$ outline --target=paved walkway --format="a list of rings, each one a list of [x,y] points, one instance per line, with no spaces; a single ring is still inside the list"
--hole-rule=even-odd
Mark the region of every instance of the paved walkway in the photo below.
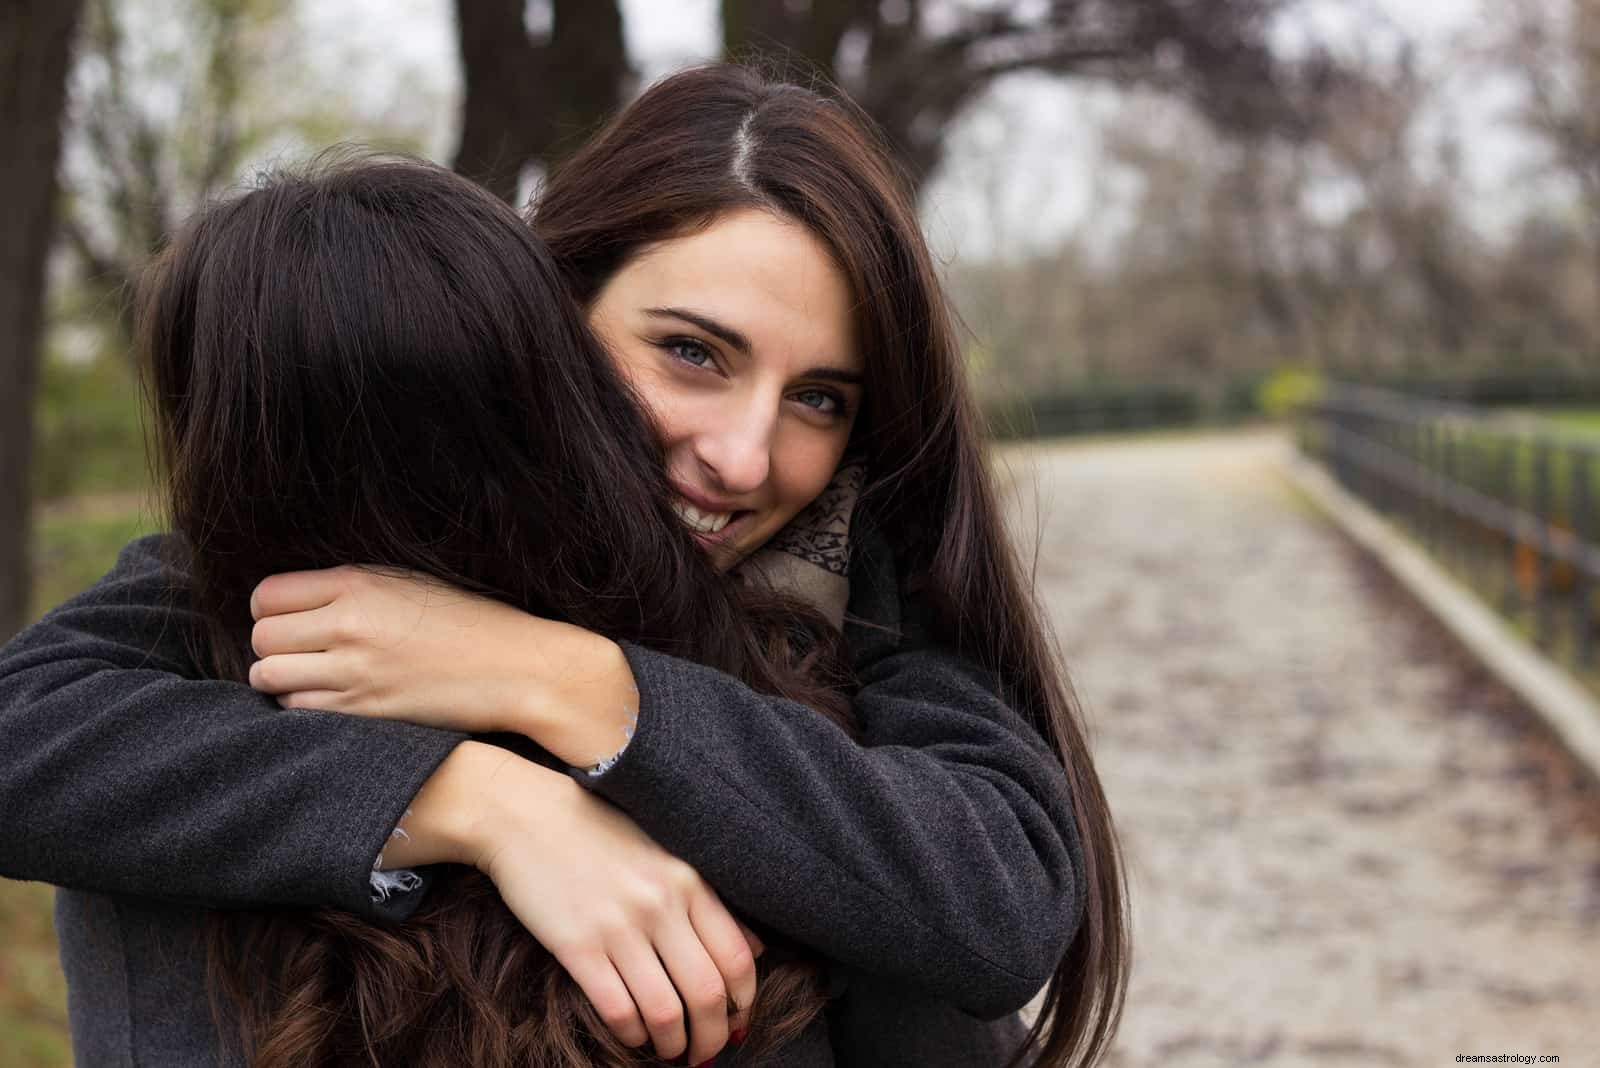
[[[1277,466],[1287,444],[1276,433],[1247,433],[1015,449],[1007,458],[1018,489],[1014,512],[1026,545],[1041,537],[1038,580],[1086,708],[1100,769],[1125,843],[1133,892],[1135,961],[1125,1020],[1109,1066],[1448,1066],[1461,1054],[1558,1054],[1563,1065],[1600,1066],[1600,796],[1582,787],[1569,761],[1540,735],[1516,701],[1463,656],[1390,580],[1290,491]]]

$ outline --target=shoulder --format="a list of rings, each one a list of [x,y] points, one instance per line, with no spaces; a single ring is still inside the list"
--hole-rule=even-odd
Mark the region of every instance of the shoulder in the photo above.
[[[105,603],[143,600],[152,590],[164,592],[168,605],[178,603],[171,598],[186,593],[190,578],[190,555],[182,538],[168,533],[154,533],[135,539],[121,549],[114,564],[101,580],[79,596]]]

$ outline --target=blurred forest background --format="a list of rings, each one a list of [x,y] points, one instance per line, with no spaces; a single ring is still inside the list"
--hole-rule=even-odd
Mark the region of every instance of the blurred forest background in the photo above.
[[[536,191],[539,176],[645,82],[675,65],[718,55],[771,57],[796,78],[836,81],[878,122],[920,190],[928,228],[967,326],[970,369],[1000,428],[1049,427],[1049,411],[1092,411],[1112,399],[1139,409],[1238,418],[1267,413],[1313,375],[1382,379],[1587,373],[1600,361],[1600,0],[703,0],[694,3],[588,0],[12,0],[0,13],[0,129],[12,150],[0,177],[0,583],[0,640],[104,570],[123,541],[155,524],[122,294],[146,257],[191,209],[265,168],[346,139],[440,158],[518,204]],[[0,1049],[23,1049],[22,1063],[65,1063],[64,1017],[43,887],[0,884]]]

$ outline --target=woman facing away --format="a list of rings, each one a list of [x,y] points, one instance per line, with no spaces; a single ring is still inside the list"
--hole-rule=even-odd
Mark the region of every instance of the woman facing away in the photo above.
[[[700,935],[706,896],[681,892],[682,863],[617,843],[618,812],[569,803],[607,798],[639,829],[701,874],[740,915],[823,955],[834,979],[828,1022],[841,1063],[998,1063],[1021,1036],[1013,1011],[1050,982],[1027,1052],[1039,1064],[1087,1063],[1110,1037],[1126,980],[1126,933],[1115,839],[1074,708],[1003,534],[949,316],[903,184],[848,105],[726,66],[669,77],[636,101],[550,180],[534,220],[597,332],[652,416],[685,521],[705,529],[718,566],[774,545],[849,580],[844,640],[857,681],[850,704],[859,739],[811,710],[679,657],[465,598],[419,602],[408,580],[312,572],[275,577],[256,592],[258,684],[289,702],[334,709],[286,714],[241,685],[198,680],[193,662],[153,654],[169,627],[161,562],[136,543],[106,580],[26,631],[0,657],[0,710],[11,745],[0,756],[1,872],[82,889],[222,906],[335,905],[367,918],[401,919],[416,910],[439,861],[482,865],[517,918],[551,948],[621,1040],[703,1060],[745,1021],[721,1002],[751,1003],[739,947]],[[491,781],[462,730],[512,728],[577,772],[502,758]],[[102,922],[66,893],[58,909],[66,955]],[[849,478],[830,487],[847,446],[866,463],[858,510],[848,511]],[[397,888],[374,901],[367,886],[379,851],[389,879]],[[595,775],[587,767],[615,749],[636,710],[633,740]],[[801,510],[815,503],[835,521],[795,526]],[[383,612],[406,604],[403,644]],[[613,938],[619,913],[636,916],[626,939]],[[339,677],[338,665],[360,665],[361,684]]]

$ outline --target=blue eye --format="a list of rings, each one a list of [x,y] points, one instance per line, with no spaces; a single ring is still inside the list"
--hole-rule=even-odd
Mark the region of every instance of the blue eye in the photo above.
[[[818,389],[806,389],[793,395],[797,401],[822,413],[839,419],[848,413],[848,406],[844,398],[830,391]]]
[[[710,349],[699,341],[689,338],[672,338],[661,343],[661,347],[677,360],[695,367],[706,367],[714,360]]]

